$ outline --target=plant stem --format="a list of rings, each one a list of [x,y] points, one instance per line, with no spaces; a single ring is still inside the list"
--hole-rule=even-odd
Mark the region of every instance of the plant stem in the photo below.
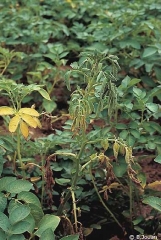
[[[23,164],[21,154],[21,144],[20,133],[20,129],[18,126],[17,133],[17,153],[20,164],[22,171],[22,175],[24,180],[25,178],[25,173]]]
[[[73,176],[71,187],[73,191],[74,191],[76,187],[79,174],[79,171],[80,159],[82,155],[87,142],[85,141],[83,141],[79,152],[76,158],[76,171],[74,177]],[[64,208],[65,203],[70,199],[71,195],[71,191],[68,191],[68,192],[65,197],[63,201],[64,202],[60,204],[58,209],[57,214],[59,217],[62,213]]]
[[[130,204],[130,210],[129,208],[130,214],[130,221],[132,225],[132,220],[133,206],[133,189],[132,180],[131,179],[128,181],[130,181],[129,185],[130,183],[129,190]]]
[[[42,180],[41,195],[41,205],[43,205],[43,201],[45,188],[45,175],[44,177],[45,173],[44,162],[44,158],[45,157],[41,156],[41,166],[42,176]]]
[[[77,211],[76,207],[76,203],[75,194],[73,190],[71,188],[71,193],[73,204],[73,211],[74,215],[75,229],[77,234],[78,230],[77,219],[77,212],[75,211]]]
[[[94,178],[92,174],[92,172],[90,169],[90,173],[92,180],[92,182],[94,186],[96,193],[100,201],[106,210],[111,216],[115,221],[121,228],[123,231],[124,231],[122,226],[119,221],[118,221],[114,215],[106,205],[103,200],[100,194],[99,193],[95,183]]]

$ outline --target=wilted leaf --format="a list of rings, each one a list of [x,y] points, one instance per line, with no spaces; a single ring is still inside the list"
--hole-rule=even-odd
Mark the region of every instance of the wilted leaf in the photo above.
[[[27,138],[29,134],[29,130],[27,124],[23,121],[21,121],[20,124],[20,128],[21,132],[25,139]]]
[[[27,114],[32,116],[39,117],[40,114],[34,109],[32,108],[21,108],[19,111],[19,113]]]
[[[1,107],[0,108],[0,114],[1,116],[6,115],[13,115],[15,112],[16,111],[12,108],[3,106]]]
[[[147,188],[148,188],[160,191],[161,187],[161,181],[157,181],[147,184]]]
[[[29,115],[25,114],[22,114],[21,117],[30,127],[36,128],[37,127],[37,123],[34,118]]]
[[[12,133],[14,133],[16,130],[21,119],[19,115],[14,116],[10,121],[9,124],[9,131]]]
[[[40,121],[37,117],[33,117],[33,118],[37,124],[37,127],[42,128],[41,122]]]

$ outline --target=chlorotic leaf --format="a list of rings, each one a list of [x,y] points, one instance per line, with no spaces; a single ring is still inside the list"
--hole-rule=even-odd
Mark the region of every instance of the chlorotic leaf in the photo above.
[[[27,124],[23,121],[21,121],[20,124],[20,128],[21,132],[25,139],[27,138],[29,134],[29,130]]]
[[[34,118],[27,114],[22,114],[21,117],[30,127],[36,128],[37,127],[37,123],[34,119]]]
[[[14,116],[10,121],[9,124],[9,131],[12,133],[14,133],[16,130],[21,119],[19,115]]]
[[[1,116],[6,115],[12,115],[16,112],[15,111],[13,108],[9,107],[2,106],[1,108],[0,106],[0,114]]]
[[[39,117],[40,114],[34,109],[32,108],[21,108],[19,111],[19,113],[27,114],[31,116]]]
[[[147,184],[147,188],[153,189],[157,191],[160,191],[161,187],[161,181],[154,181],[154,182]]]

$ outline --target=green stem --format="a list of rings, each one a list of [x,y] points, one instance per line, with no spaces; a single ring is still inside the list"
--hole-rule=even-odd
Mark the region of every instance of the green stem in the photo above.
[[[20,164],[22,171],[22,175],[24,180],[25,179],[25,175],[24,166],[22,161],[21,152],[21,144],[20,133],[20,129],[18,126],[17,133],[17,153]]]
[[[84,149],[86,145],[86,143],[84,140],[81,146],[80,150],[76,158],[76,171],[74,177],[73,177],[71,186],[72,190],[75,190],[79,174],[79,171],[80,159],[83,153]],[[57,214],[58,216],[62,215],[62,214],[64,207],[65,203],[70,199],[71,195],[71,191],[68,191],[63,201],[64,202],[60,204],[58,209]]]
[[[99,199],[102,204],[106,210],[111,216],[120,227],[123,231],[124,231],[122,226],[119,221],[118,221],[114,215],[106,205],[103,200],[99,193],[95,183],[94,178],[92,174],[92,172],[90,169],[90,173],[92,180],[92,182],[94,186],[94,188]]]

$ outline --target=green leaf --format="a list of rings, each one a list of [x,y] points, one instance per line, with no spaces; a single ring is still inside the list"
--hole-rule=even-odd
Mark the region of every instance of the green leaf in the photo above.
[[[129,133],[127,130],[124,130],[120,132],[119,137],[123,139],[124,141],[126,139]]]
[[[16,181],[16,177],[4,177],[0,179],[0,191],[7,191],[6,188],[7,190],[7,185],[11,183]]]
[[[130,87],[134,85],[135,85],[141,81],[141,79],[134,78],[132,79],[131,79],[128,85],[128,87]]]
[[[158,110],[159,109],[158,104],[152,103],[146,103],[146,107],[152,112],[156,113]]]
[[[3,240],[1,239],[6,240],[6,236],[5,232],[1,229],[0,230],[0,239]]]
[[[33,185],[33,184],[26,180],[19,180],[21,179],[17,180],[8,184],[6,188],[6,192],[7,191],[11,193],[19,193],[23,191],[28,191],[32,189]]]
[[[36,234],[39,238],[41,236],[44,231],[50,228],[53,232],[56,229],[60,221],[60,218],[57,216],[46,214],[39,223],[38,229],[35,233],[35,236]]]
[[[36,228],[43,217],[44,215],[44,214],[41,207],[31,203],[29,203],[29,206],[31,210],[31,213],[35,221],[35,222]]]
[[[130,132],[136,139],[139,139],[140,137],[140,132],[134,129],[131,129]]]
[[[135,143],[136,140],[134,136],[130,134],[128,134],[126,141],[129,146],[133,147]]]
[[[24,220],[29,223],[28,230],[29,233],[32,233],[34,230],[36,226],[35,225],[35,221],[32,215],[33,214],[29,214]]]
[[[146,204],[150,205],[152,207],[157,210],[161,212],[161,198],[152,196],[150,196],[148,197],[143,199],[143,203]]]
[[[10,227],[10,223],[8,218],[5,214],[0,212],[0,228],[2,228],[6,233],[8,231]]]
[[[134,95],[138,98],[138,97],[142,99],[146,96],[146,93],[144,92],[140,89],[136,87],[133,87],[133,91]]]
[[[156,162],[160,164],[161,164],[161,154],[160,154],[153,160]]]
[[[67,71],[65,75],[65,83],[67,87],[68,90],[71,91],[70,80],[69,80],[71,73],[71,71]]]
[[[7,203],[7,196],[6,198],[4,194],[0,192],[0,212],[3,212],[6,207]]]
[[[18,234],[10,236],[7,240],[25,240],[26,239],[23,234]]]
[[[44,97],[45,99],[50,101],[51,100],[49,95],[47,91],[41,88],[37,91],[42,95],[43,99]]]
[[[75,235],[69,235],[60,239],[61,240],[78,240],[79,239],[79,235],[77,234]]]
[[[157,52],[157,48],[151,47],[147,47],[146,49],[145,47],[142,57],[144,58],[148,57],[152,55]]]
[[[30,226],[30,223],[26,221],[22,221],[20,222],[15,223],[17,224],[12,225],[12,229],[11,227],[10,232],[13,234],[21,234],[26,232],[26,230],[27,232]]]
[[[40,240],[52,240],[50,239],[55,240],[55,235],[52,230],[53,229],[49,228],[45,230],[40,237]]]
[[[141,172],[137,174],[137,179],[141,182],[141,186],[144,188],[146,185],[146,174],[142,172]]]
[[[37,205],[36,206],[41,208],[41,204],[37,196],[34,194],[30,192],[23,191],[19,193],[17,197],[18,200],[21,200],[25,202],[26,203],[32,203],[33,205]]]
[[[56,109],[57,107],[57,105],[55,101],[50,101],[46,99],[43,99],[43,101],[42,105],[46,112],[50,113]]]
[[[10,215],[9,216],[10,223],[12,224],[12,225],[25,219],[30,213],[30,209],[29,207],[25,205],[20,205],[22,206],[19,206],[11,211]]]
[[[61,178],[57,179],[59,178],[55,178],[55,182],[60,185],[64,185],[65,186],[69,183],[70,183],[71,180],[69,179]]]
[[[127,125],[122,123],[117,123],[116,126],[117,129],[126,129],[127,127]]]
[[[113,164],[112,162],[114,174],[117,176],[115,177],[124,177],[122,176],[126,173],[127,169],[127,164],[123,162],[119,163],[119,164],[115,162]]]

